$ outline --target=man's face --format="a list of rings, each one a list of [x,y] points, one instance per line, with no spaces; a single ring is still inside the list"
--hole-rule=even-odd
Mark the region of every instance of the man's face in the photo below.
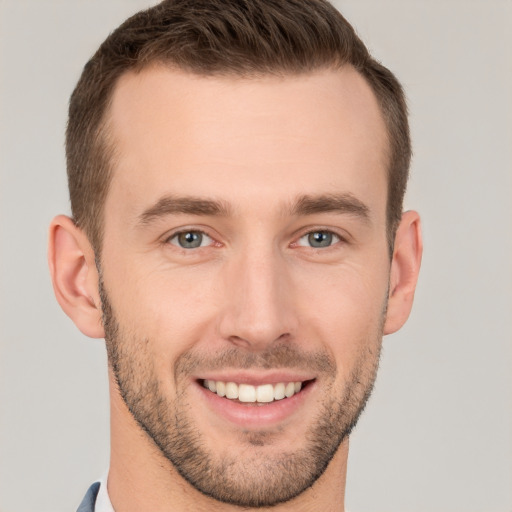
[[[132,415],[182,476],[200,491],[219,500],[246,506],[270,505],[290,499],[312,485],[324,470],[355,422],[371,390],[377,366],[385,317],[390,266],[386,236],[386,130],[375,99],[363,79],[350,68],[293,77],[248,79],[199,77],[163,68],[152,68],[120,79],[111,108],[110,129],[116,149],[113,177],[105,207],[105,228],[101,263],[102,293],[109,358],[122,395]]]

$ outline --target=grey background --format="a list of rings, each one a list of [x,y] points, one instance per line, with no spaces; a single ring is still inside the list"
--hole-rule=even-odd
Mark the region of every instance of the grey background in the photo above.
[[[414,312],[402,332],[384,339],[383,359],[375,393],[351,440],[347,494],[347,507],[354,512],[512,512],[512,148],[512,2],[503,0],[387,0],[339,0],[338,5],[376,55],[401,78],[408,92],[415,151],[407,207],[418,209],[423,217],[425,241],[424,261]],[[65,177],[63,142],[67,101],[84,63],[106,35],[128,15],[154,2],[139,0],[0,0],[0,259],[0,512],[74,511],[88,485],[103,473],[108,464],[108,411],[106,365],[103,342],[84,338],[55,303],[46,266],[46,230],[52,215],[69,211]]]

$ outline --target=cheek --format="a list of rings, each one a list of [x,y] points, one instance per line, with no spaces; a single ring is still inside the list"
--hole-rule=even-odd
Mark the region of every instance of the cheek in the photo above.
[[[203,270],[171,271],[169,269],[145,270],[148,265],[140,265],[139,271],[135,266],[124,272],[118,267],[115,275],[111,275],[108,284],[108,292],[115,310],[116,317],[125,332],[133,333],[133,340],[149,340],[149,351],[154,355],[155,365],[162,368],[195,345],[199,339],[210,336],[211,319],[215,314],[215,286],[211,277]]]
[[[320,340],[336,360],[340,371],[344,374],[343,367],[350,368],[354,366],[362,351],[373,350],[381,341],[385,307],[387,298],[388,274],[386,264],[380,267],[374,265],[373,272],[368,272],[358,266],[345,266],[322,273],[317,273],[314,277],[309,273],[304,273],[298,283],[297,296],[303,297],[300,318],[301,331],[311,338]]]

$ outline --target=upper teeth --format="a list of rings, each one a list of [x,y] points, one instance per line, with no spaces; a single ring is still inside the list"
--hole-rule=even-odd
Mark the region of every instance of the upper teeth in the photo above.
[[[275,400],[280,400],[286,397],[288,398],[299,392],[302,386],[302,381],[294,382],[271,384],[267,384],[256,386],[245,384],[239,384],[232,382],[217,381],[205,379],[203,383],[204,387],[215,393],[221,397],[225,397],[229,399],[237,399],[241,402],[271,402]]]

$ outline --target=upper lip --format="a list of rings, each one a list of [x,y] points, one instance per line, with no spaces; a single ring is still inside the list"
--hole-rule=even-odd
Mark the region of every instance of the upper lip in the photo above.
[[[231,371],[209,372],[197,376],[196,380],[210,380],[226,382],[233,382],[239,384],[247,384],[255,386],[267,384],[272,384],[294,382],[301,382],[313,380],[316,376],[303,372],[288,370],[264,371],[260,372],[254,371],[249,372],[244,369],[239,371]]]

